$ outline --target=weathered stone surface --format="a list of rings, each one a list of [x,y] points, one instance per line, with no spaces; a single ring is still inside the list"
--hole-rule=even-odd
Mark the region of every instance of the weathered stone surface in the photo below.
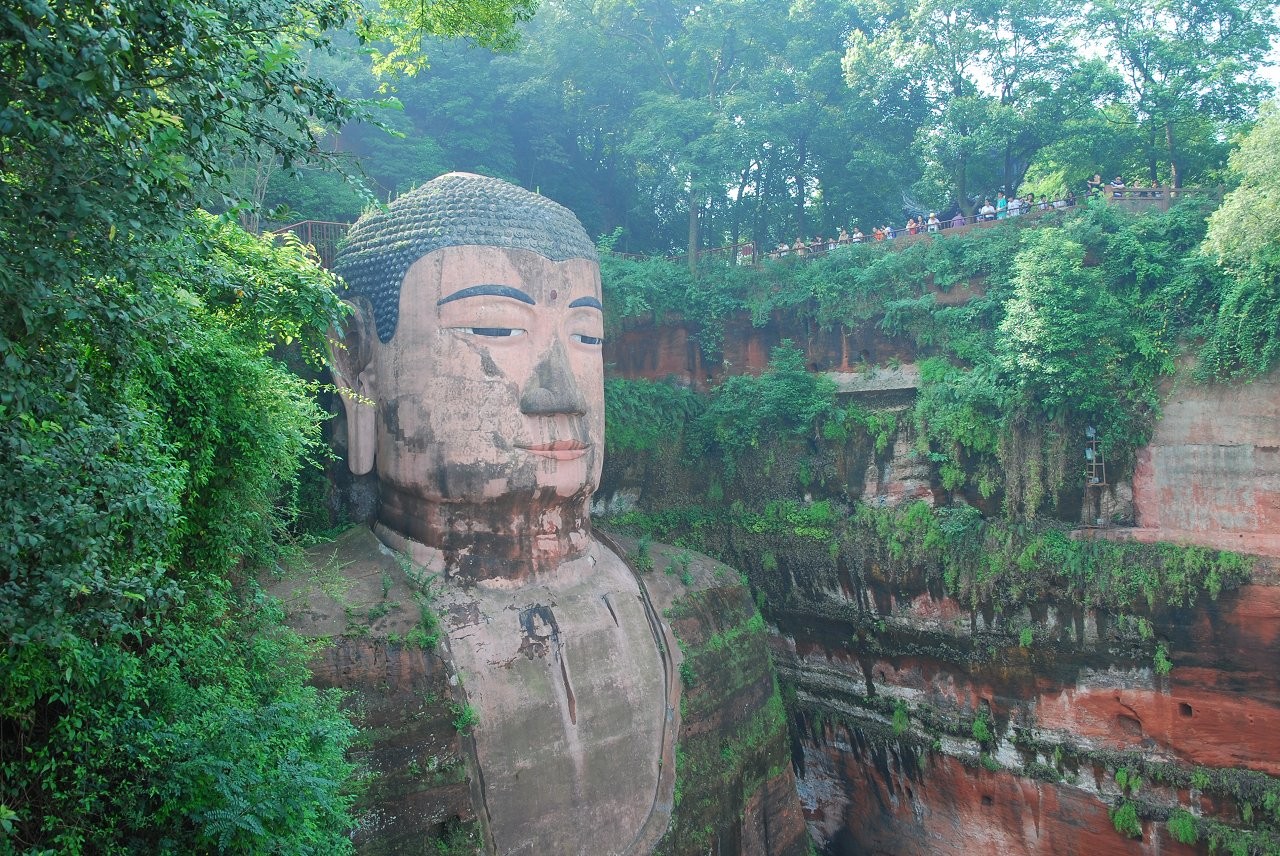
[[[916,452],[908,432],[900,431],[895,433],[890,454],[886,457],[877,457],[869,464],[864,478],[863,501],[875,506],[894,508],[904,503],[923,501],[932,506],[935,501],[931,466],[927,458]],[[903,409],[898,413],[901,419],[910,419],[910,412]]]
[[[301,634],[326,641],[311,664],[315,684],[349,691],[347,707],[368,738],[355,749],[354,757],[374,774],[356,809],[361,824],[354,839],[364,855],[434,853],[433,841],[452,823],[475,823],[469,752],[453,724],[451,702],[456,704],[450,669],[435,651],[405,640],[422,619],[413,594],[421,588],[405,574],[404,567],[365,527],[355,527],[332,542],[309,548],[306,562],[283,580],[268,581],[268,590],[285,601],[288,624]]]
[[[1082,767],[1075,784],[1032,781],[1022,770],[1028,759],[1051,765],[1053,745],[1070,756],[1093,753],[1112,758],[1141,758],[1194,768],[1222,768],[1280,774],[1280,586],[1249,585],[1192,608],[1163,611],[1152,618],[1174,664],[1169,676],[1157,676],[1151,664],[1116,651],[1101,615],[1047,606],[1031,621],[1039,641],[1029,650],[978,629],[983,619],[949,599],[920,591],[869,598],[885,606],[877,653],[862,650],[832,625],[795,615],[773,647],[782,675],[796,684],[802,708],[851,723],[817,733],[801,728],[805,762],[799,785],[812,831],[831,853],[1000,852],[1075,853],[1077,844],[1102,853],[1181,853],[1160,824],[1147,824],[1144,843],[1129,842],[1113,831],[1107,813],[1119,794],[1106,768]],[[896,746],[885,711],[900,703],[912,713],[914,729],[927,719],[943,735],[940,751],[922,752]],[[1151,797],[1166,807],[1221,814],[1226,823],[1241,823],[1237,806],[1169,790]],[[979,770],[979,745],[967,738],[970,721],[985,715],[999,743],[993,754],[1004,770]],[[1042,749],[1028,757],[1013,746],[1016,734],[1034,739]]]
[[[1144,541],[1164,540],[1191,543],[1272,557],[1280,557],[1280,370],[1246,384],[1196,384],[1181,376],[1164,398],[1161,416],[1150,444],[1140,452],[1133,483],[1138,528],[1125,534]]]
[[[555,853],[588,856],[644,852],[646,829],[667,825],[671,785],[660,776],[674,736],[668,696],[670,670],[659,634],[659,618],[649,610],[630,571],[609,549],[597,544],[582,558],[564,563],[557,573],[517,585],[478,584],[443,587],[438,603],[447,631],[450,657],[479,722],[474,733],[488,823],[496,851],[505,854]]]
[[[885,365],[893,361],[910,362],[914,357],[901,341],[885,335],[876,324],[867,323],[852,329],[823,330],[813,325],[798,323],[777,313],[763,327],[755,327],[745,315],[727,320],[722,352],[710,358],[705,355],[693,334],[695,326],[679,322],[658,325],[642,324],[627,328],[606,343],[605,358],[621,376],[659,380],[671,377],[683,385],[704,390],[726,375],[760,373],[767,367],[772,350],[787,339],[805,351],[806,362],[813,371],[869,374],[872,367]]]
[[[808,849],[808,836],[796,792],[778,686],[769,655],[765,625],[737,571],[705,556],[658,543],[647,547],[654,568],[638,576],[653,608],[666,618],[662,626],[676,671],[679,762],[675,762],[678,798],[668,832],[656,852],[686,856],[743,854],[747,856],[802,856]],[[610,534],[602,536],[623,555],[635,555],[636,541]]]
[[[1088,770],[1080,786],[1033,781],[1003,770],[993,772],[942,753],[922,751],[890,741],[872,742],[856,729],[828,724],[815,736],[803,737],[804,774],[800,786],[807,816],[818,840],[830,856],[871,856],[1009,854],[1068,856],[1190,856],[1201,851],[1176,843],[1162,823],[1144,823],[1142,841],[1123,837],[1113,830],[1106,803],[1095,795],[1101,785]]]

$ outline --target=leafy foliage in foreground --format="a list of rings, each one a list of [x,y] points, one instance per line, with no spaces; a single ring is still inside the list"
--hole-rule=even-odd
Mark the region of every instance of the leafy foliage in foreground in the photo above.
[[[290,339],[314,340],[341,315],[329,278],[294,247],[274,248],[227,222],[196,214],[185,232],[155,249],[149,278],[97,284],[137,301],[137,324],[98,328],[68,318],[20,364],[27,380],[0,407],[0,622],[5,644],[0,661],[0,802],[11,814],[13,851],[114,852],[127,850],[345,852],[351,766],[342,757],[354,733],[332,696],[307,686],[306,647],[283,627],[279,606],[258,592],[247,571],[274,560],[300,461],[317,443],[319,414],[304,383],[266,353]]]
[[[282,628],[279,608],[256,590],[251,574],[275,559],[278,534],[289,519],[298,463],[316,444],[319,415],[306,386],[271,355],[290,341],[313,347],[340,314],[330,279],[295,247],[277,248],[197,211],[201,198],[232,206],[228,152],[251,151],[286,165],[320,161],[319,129],[362,115],[362,109],[309,72],[305,48],[320,48],[356,7],[347,0],[128,0],[107,4],[21,0],[0,14],[0,632],[0,851],[21,853],[226,852],[340,853],[349,850],[350,767],[342,757],[353,733],[334,696],[306,686],[306,645]]]

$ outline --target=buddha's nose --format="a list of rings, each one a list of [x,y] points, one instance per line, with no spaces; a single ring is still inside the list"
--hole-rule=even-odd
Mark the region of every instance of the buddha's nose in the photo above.
[[[582,415],[586,413],[587,404],[575,381],[565,349],[557,339],[540,359],[532,376],[522,393],[520,403],[521,411],[527,415],[550,415],[563,414]]]

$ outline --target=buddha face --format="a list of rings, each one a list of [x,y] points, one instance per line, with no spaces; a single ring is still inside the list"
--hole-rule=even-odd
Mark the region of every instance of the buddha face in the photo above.
[[[380,521],[395,531],[428,544],[464,544],[469,532],[518,531],[527,547],[503,548],[557,555],[571,554],[582,541],[589,499],[600,478],[603,448],[603,321],[598,263],[583,258],[556,262],[528,250],[462,245],[432,251],[411,265],[401,284],[398,326],[387,344],[365,335],[370,360],[351,389],[377,406],[349,408],[360,413],[349,421],[352,468],[358,473],[376,465],[381,498]]]
[[[579,258],[556,263],[531,251],[467,246],[434,250],[411,266],[402,283],[399,324],[391,342],[380,346],[375,357],[380,413],[377,448],[378,471],[382,482],[412,496],[441,501],[482,501],[515,492],[552,492],[563,499],[597,486],[602,463],[603,423],[602,313],[598,265]]]

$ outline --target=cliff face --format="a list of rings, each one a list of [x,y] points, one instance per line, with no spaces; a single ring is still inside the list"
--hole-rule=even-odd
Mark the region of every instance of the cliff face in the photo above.
[[[1280,557],[1280,374],[1274,373],[1247,384],[1204,386],[1181,381],[1172,385],[1163,402],[1162,415],[1151,443],[1140,453],[1133,480],[1137,527],[1131,534],[1139,539],[1183,541],[1270,557]]]
[[[659,517],[688,517],[692,542],[744,569],[762,599],[791,720],[793,761],[810,832],[826,854],[919,853],[1187,854],[1201,852],[1280,853],[1280,552],[1280,372],[1242,387],[1199,385],[1181,373],[1167,391],[1154,438],[1140,453],[1133,481],[1104,488],[1098,516],[1137,524],[1076,531],[1074,538],[1173,543],[1231,550],[1254,557],[1251,583],[1216,595],[1189,593],[1180,603],[1138,602],[1128,614],[1103,606],[1104,596],[1082,598],[1077,590],[989,591],[962,601],[945,593],[937,575],[891,567],[883,551],[804,531],[803,510],[816,499],[890,509],[920,500],[933,505],[946,493],[915,452],[905,418],[879,450],[856,444],[778,438],[738,462],[739,474],[720,483],[666,454],[607,467],[603,499],[624,494]],[[906,358],[872,331],[828,334],[774,323],[738,342],[731,328],[722,352],[735,371],[763,367],[768,343],[793,337],[813,369],[834,370],[842,394],[878,412],[902,414],[913,394],[911,363],[849,372],[848,348]],[[682,330],[627,343],[634,351],[618,368],[647,378],[673,374],[699,385],[714,375],[690,349]],[[804,474],[804,498],[785,509],[752,514],[696,511],[713,495],[760,506],[762,497],[796,497],[797,473]],[[1213,553],[1176,553],[1191,567]],[[1136,565],[1116,579],[1146,574]]]
[[[795,681],[800,792],[815,836],[831,853],[1193,853],[1172,840],[1163,820],[1180,807],[1207,820],[1246,826],[1244,802],[1253,799],[1256,812],[1275,790],[1280,752],[1280,689],[1273,670],[1280,657],[1280,588],[1252,585],[1221,596],[1218,602],[1152,616],[1174,665],[1167,676],[1117,650],[1114,638],[1098,633],[1098,613],[1055,614],[1050,606],[1030,625],[1041,640],[1025,648],[975,625],[968,610],[948,599],[901,591],[888,594],[889,609],[874,613],[884,629],[858,644],[801,607],[784,619],[774,649],[784,679]],[[1116,833],[1108,811],[1134,800],[1143,838],[1130,839]],[[1137,794],[1126,794],[1115,778],[1125,768],[1147,780]]]

